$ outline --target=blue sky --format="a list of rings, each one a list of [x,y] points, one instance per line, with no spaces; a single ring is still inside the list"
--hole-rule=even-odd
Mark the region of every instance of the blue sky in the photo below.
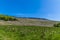
[[[21,17],[19,16],[24,17],[32,17],[45,18],[53,20],[60,20],[60,0],[0,0],[0,14],[5,14],[15,16]]]

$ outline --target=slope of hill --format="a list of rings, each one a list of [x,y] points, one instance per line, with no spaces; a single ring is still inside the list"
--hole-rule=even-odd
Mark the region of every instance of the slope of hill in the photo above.
[[[14,25],[27,26],[47,26],[51,27],[55,24],[59,22],[58,21],[54,21],[43,18],[39,18],[29,17],[17,17],[5,15],[0,15],[0,25]]]
[[[43,18],[33,18],[29,17],[31,18],[27,17],[22,17],[18,18],[15,18],[18,20],[14,21],[9,20],[11,21],[7,20],[9,21],[0,20],[0,25],[14,25],[27,26],[47,26],[51,27],[55,24],[59,22],[55,21],[54,21]]]
[[[35,18],[37,19],[32,18],[34,19],[29,18],[31,19],[27,18],[21,18],[17,20],[19,21],[18,22],[22,24],[20,25],[28,25],[32,26],[30,25],[37,26],[52,26],[57,23],[58,23],[58,21],[54,21],[41,18],[39,19]]]

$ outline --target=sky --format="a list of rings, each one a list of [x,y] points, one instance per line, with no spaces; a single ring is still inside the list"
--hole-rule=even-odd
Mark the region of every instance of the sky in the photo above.
[[[22,17],[30,17],[43,18],[47,18],[47,19],[60,21],[60,0],[0,0],[0,14],[4,14],[13,16]]]

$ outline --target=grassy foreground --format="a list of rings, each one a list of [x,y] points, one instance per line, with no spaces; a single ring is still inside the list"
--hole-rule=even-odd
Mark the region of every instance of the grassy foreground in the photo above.
[[[55,27],[43,27],[31,26],[13,26],[9,25],[11,26],[0,26],[0,40],[60,40],[60,28],[55,28],[57,27],[53,28]]]

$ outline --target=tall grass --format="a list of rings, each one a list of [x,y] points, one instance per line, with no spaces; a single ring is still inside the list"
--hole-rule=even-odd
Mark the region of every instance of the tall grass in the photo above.
[[[12,25],[9,25],[5,26],[0,26],[0,40],[60,40],[60,28],[54,27],[44,27],[32,26],[16,26]]]

